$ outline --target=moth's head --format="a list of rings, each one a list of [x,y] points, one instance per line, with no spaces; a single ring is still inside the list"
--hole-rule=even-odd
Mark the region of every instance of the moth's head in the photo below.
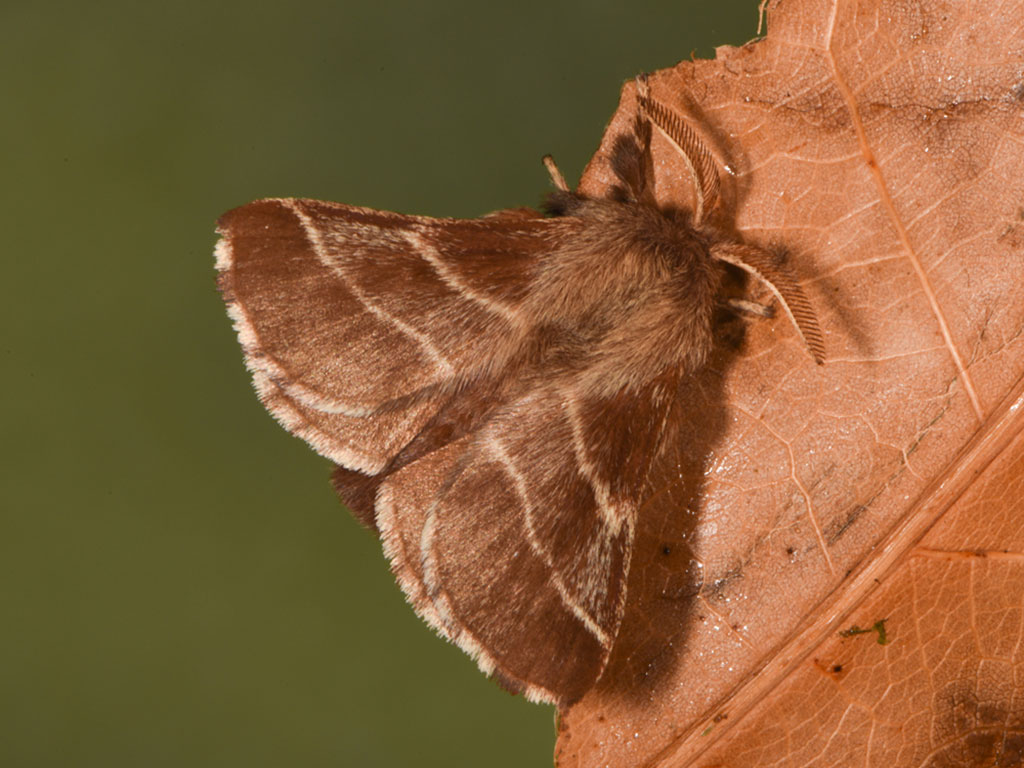
[[[554,217],[570,216],[578,212],[580,208],[585,202],[586,198],[575,192],[568,190],[557,190],[546,195],[540,208],[547,216]]]

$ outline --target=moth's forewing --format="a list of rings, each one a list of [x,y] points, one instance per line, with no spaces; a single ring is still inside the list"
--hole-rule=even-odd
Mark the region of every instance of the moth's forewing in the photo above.
[[[504,351],[524,331],[514,315],[519,301],[527,294],[534,264],[547,232],[542,220],[486,221],[433,220],[310,200],[263,200],[235,209],[220,218],[217,253],[221,287],[262,400],[287,429],[307,440],[317,451],[344,467],[376,474],[424,427],[436,411],[437,403],[414,397],[406,407],[385,407],[427,388],[442,386]],[[484,276],[490,269],[494,282],[489,288]]]

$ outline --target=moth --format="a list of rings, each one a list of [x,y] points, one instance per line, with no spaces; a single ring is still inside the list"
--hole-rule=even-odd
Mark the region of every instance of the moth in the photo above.
[[[281,424],[334,463],[334,489],[359,520],[379,535],[397,581],[418,614],[504,686],[533,700],[566,705],[579,699],[602,676],[622,621],[638,509],[651,466],[673,433],[670,416],[680,383],[700,370],[709,356],[724,264],[735,265],[767,283],[819,364],[825,349],[813,309],[797,283],[768,251],[740,241],[710,222],[709,213],[719,200],[719,176],[713,156],[686,121],[651,94],[646,78],[639,78],[635,122],[615,141],[611,162],[617,182],[603,198],[572,192],[551,159],[545,158],[555,189],[541,212],[514,208],[471,220],[420,217],[307,199],[263,199],[232,210],[219,219],[216,255],[219,283],[259,397]],[[663,134],[684,160],[695,189],[693,211],[662,207],[653,195],[652,131]]]

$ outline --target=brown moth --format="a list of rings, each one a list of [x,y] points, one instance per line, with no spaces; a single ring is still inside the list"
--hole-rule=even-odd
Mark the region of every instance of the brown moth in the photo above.
[[[710,224],[706,216],[718,201],[718,172],[711,154],[685,121],[650,95],[645,78],[638,79],[638,112],[631,132],[617,138],[611,159],[618,183],[603,199],[571,192],[549,157],[545,159],[556,187],[543,214],[525,209],[504,210],[475,220],[433,219],[305,199],[266,199],[232,210],[218,221],[218,279],[261,401],[282,424],[337,465],[332,478],[339,496],[361,521],[379,534],[397,580],[417,612],[440,633],[474,657],[483,671],[529,699],[566,705],[578,699],[602,676],[623,615],[637,512],[650,468],[672,431],[669,416],[680,382],[702,367],[712,346],[712,322],[725,262],[743,268],[769,285],[819,363],[825,350],[814,313],[796,281],[766,251],[732,238]],[[651,130],[664,133],[685,160],[696,191],[694,211],[661,209],[652,192]]]

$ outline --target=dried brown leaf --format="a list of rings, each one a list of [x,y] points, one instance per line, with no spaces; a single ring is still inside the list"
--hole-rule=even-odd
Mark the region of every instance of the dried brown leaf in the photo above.
[[[724,342],[708,374],[691,386],[682,414],[689,427],[654,479],[641,523],[630,586],[631,603],[609,668],[596,689],[562,716],[557,754],[560,766],[1020,765],[1024,747],[1024,3],[785,0],[769,8],[767,38],[653,75],[654,95],[691,117],[732,175],[723,175],[727,215],[748,243],[785,245],[827,332],[828,363],[815,367],[786,320],[747,321],[740,355]],[[604,149],[632,118],[635,91],[629,86],[582,186],[598,192],[607,181]],[[685,201],[685,171],[667,146],[655,145],[660,199]]]

